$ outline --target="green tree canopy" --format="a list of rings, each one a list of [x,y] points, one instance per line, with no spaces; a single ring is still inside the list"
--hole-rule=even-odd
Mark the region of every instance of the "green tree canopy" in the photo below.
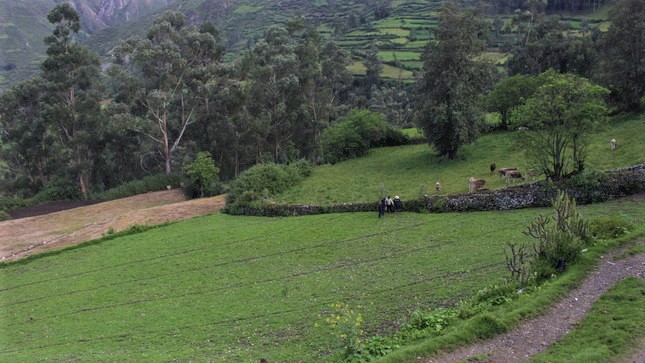
[[[476,11],[463,9],[457,1],[452,0],[445,3],[440,10],[439,23],[435,31],[435,41],[429,43],[423,57],[423,76],[419,83],[420,107],[417,114],[418,123],[429,143],[435,147],[440,155],[445,155],[452,159],[456,158],[459,147],[476,139],[479,132],[479,124],[483,118],[477,101],[486,85],[490,82],[493,65],[476,60],[486,46],[482,35],[486,33],[486,25]]]
[[[513,114],[514,121],[528,129],[518,140],[521,146],[525,151],[529,160],[546,175],[548,179],[558,180],[583,171],[585,165],[586,149],[586,136],[598,126],[605,118],[607,111],[604,99],[609,92],[604,88],[593,84],[585,78],[569,74],[563,75],[550,70],[540,76],[542,84],[531,98],[527,99],[526,103],[518,107]]]
[[[610,17],[611,25],[603,41],[603,50],[601,62],[605,84],[612,91],[612,95],[622,109],[635,111],[641,108],[641,99],[645,94],[645,20],[645,3],[641,0],[620,0]]]

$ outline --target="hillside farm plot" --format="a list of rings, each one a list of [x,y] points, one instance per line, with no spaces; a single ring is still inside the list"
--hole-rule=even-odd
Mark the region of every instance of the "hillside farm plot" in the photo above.
[[[91,361],[189,361],[252,362],[264,357],[272,361],[320,361],[340,345],[340,338],[323,323],[333,310],[332,304],[344,303],[363,314],[366,334],[387,334],[415,310],[452,304],[505,277],[503,246],[508,241],[520,242],[527,239],[521,232],[541,209],[509,212],[428,215],[400,213],[378,219],[375,213],[337,214],[288,218],[262,218],[215,215],[195,219],[10,266],[0,269],[0,301],[4,334],[0,335],[0,355],[5,361],[66,360]],[[641,224],[645,214],[637,199],[580,208],[585,217],[609,213],[620,214]]]
[[[45,357],[57,361],[74,359],[83,361],[140,359],[150,361],[187,360],[256,361],[264,355],[272,361],[304,361],[312,357],[323,357],[339,343],[322,323],[332,304],[343,302],[362,312],[369,332],[386,332],[396,325],[395,320],[417,308],[454,303],[488,284],[496,282],[504,275],[502,244],[504,240],[523,238],[518,228],[532,212],[504,216],[502,224],[493,222],[493,215],[478,214],[447,216],[397,214],[381,219],[370,213],[275,219],[217,215],[200,218],[1,269],[0,302],[3,308],[2,323],[5,333],[0,337],[1,357],[13,361],[31,361]]]

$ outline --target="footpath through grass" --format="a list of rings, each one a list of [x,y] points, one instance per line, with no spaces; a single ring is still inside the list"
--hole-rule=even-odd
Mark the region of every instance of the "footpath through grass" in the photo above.
[[[67,360],[90,361],[181,361],[256,362],[264,356],[270,361],[321,361],[340,345],[340,337],[323,323],[332,304],[345,303],[363,315],[363,327],[369,335],[391,331],[416,309],[456,303],[506,276],[502,246],[507,242],[527,239],[521,232],[540,210],[433,215],[401,213],[378,219],[375,213],[335,214],[292,218],[259,218],[216,215],[199,218],[34,260],[28,263],[8,266],[0,270],[0,305],[2,309],[0,344],[0,359],[4,361]],[[584,216],[618,212],[642,224],[645,212],[638,203],[623,201],[582,208]]]
[[[619,282],[596,302],[586,317],[582,320],[574,331],[552,346],[546,351],[533,358],[530,362],[553,362],[600,362],[616,361],[621,352],[630,352],[636,336],[643,338],[645,329],[645,280],[632,277]]]
[[[418,198],[424,194],[435,195],[434,185],[438,180],[444,187],[440,194],[452,194],[468,192],[468,178],[473,177],[486,180],[486,188],[497,189],[506,186],[505,180],[489,172],[490,163],[495,162],[498,168],[507,167],[519,167],[521,172],[525,172],[530,167],[521,151],[517,149],[515,142],[523,137],[520,131],[509,131],[483,135],[474,143],[460,149],[460,157],[455,160],[437,157],[434,152],[427,144],[373,149],[367,156],[331,165],[324,165],[314,169],[313,175],[300,184],[278,197],[279,202],[328,205],[338,203],[376,201],[389,194],[393,197],[398,194],[403,200]],[[645,113],[638,115],[629,115],[613,119],[601,130],[592,136],[588,148],[587,171],[601,171],[633,165],[645,162]],[[619,146],[614,152],[610,151],[609,144],[612,137],[618,141]]]

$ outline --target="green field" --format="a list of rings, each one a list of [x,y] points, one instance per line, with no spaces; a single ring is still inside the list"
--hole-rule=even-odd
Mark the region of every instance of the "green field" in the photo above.
[[[429,215],[404,213],[377,218],[376,213],[338,214],[291,218],[260,218],[217,215],[202,217],[134,235],[111,240],[5,268],[0,271],[3,333],[0,337],[0,355],[4,361],[33,361],[45,358],[55,361],[176,361],[257,362],[262,356],[274,361],[318,361],[339,347],[340,340],[324,323],[334,304],[345,303],[363,315],[366,334],[387,334],[414,310],[455,303],[505,276],[503,247],[506,242],[527,240],[522,231],[539,210],[503,212]],[[645,211],[638,203],[623,201],[581,208],[586,217],[608,213],[622,214],[636,223],[642,223]]]
[[[434,185],[437,180],[444,186],[441,194],[452,194],[466,192],[468,188],[468,180],[471,176],[486,180],[486,188],[495,189],[506,186],[505,181],[495,175],[490,175],[489,166],[491,162],[495,162],[498,168],[514,166],[525,172],[532,167],[515,144],[515,140],[521,140],[521,131],[508,131],[484,135],[472,144],[466,146],[460,151],[460,155],[455,161],[436,156],[434,151],[426,144],[375,149],[371,150],[368,156],[333,165],[324,165],[315,169],[312,176],[279,197],[279,201],[284,202],[326,205],[347,202],[361,202],[380,199],[385,195],[398,195],[403,199],[414,199],[426,194],[435,194]],[[645,162],[645,134],[643,130],[645,123],[645,113],[636,116],[631,115],[609,121],[604,128],[591,137],[587,166],[588,170],[600,171],[632,165]],[[621,146],[612,153],[609,149],[609,142],[614,137]]]

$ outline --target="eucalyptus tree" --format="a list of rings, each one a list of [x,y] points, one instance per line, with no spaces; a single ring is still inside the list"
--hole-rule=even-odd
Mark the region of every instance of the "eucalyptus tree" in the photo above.
[[[463,9],[457,1],[452,0],[445,3],[439,10],[439,23],[434,32],[435,40],[429,43],[422,57],[424,62],[423,73],[418,85],[420,99],[417,114],[417,121],[429,143],[435,147],[439,154],[454,159],[460,146],[472,142],[478,136],[480,123],[483,118],[478,102],[478,98],[490,81],[492,72],[492,64],[476,60],[485,48],[485,42],[481,35],[487,32],[486,24],[476,11]]]
[[[296,47],[288,30],[281,26],[272,26],[267,30],[265,38],[259,41],[248,56],[250,60],[249,78],[251,95],[250,99],[249,110],[258,123],[258,133],[256,140],[258,153],[257,158],[258,162],[263,160],[263,153],[267,148],[274,162],[283,162],[288,160],[293,151],[293,141],[295,133],[303,128],[302,121],[298,116],[301,107],[304,102],[304,95],[300,92],[301,86],[299,75],[297,71],[299,67],[299,61],[296,51]]]
[[[55,146],[55,135],[50,131],[41,115],[40,96],[43,90],[43,80],[39,77],[19,83],[0,95],[0,157],[5,163],[5,180],[9,182],[14,189],[25,189],[35,192],[42,188],[47,186],[51,173],[57,169],[57,154]]]
[[[89,196],[91,177],[95,159],[100,151],[96,149],[98,145],[103,125],[99,103],[101,99],[100,86],[100,64],[98,56],[77,42],[74,38],[80,29],[79,15],[72,6],[66,3],[62,3],[55,6],[48,14],[47,19],[54,27],[53,34],[45,38],[47,49],[47,57],[42,65],[43,90],[41,96],[41,115],[44,121],[56,136],[56,146],[59,147],[70,170],[77,180],[81,194],[85,198]]]
[[[199,115],[205,108],[205,88],[210,81],[213,65],[219,62],[223,54],[223,48],[217,43],[216,32],[212,26],[202,26],[199,30],[192,26],[188,26],[186,17],[178,12],[169,11],[155,21],[145,38],[133,38],[121,44],[115,51],[115,64],[124,68],[130,78],[130,85],[134,84],[133,96],[129,101],[134,118],[130,121],[130,127],[148,138],[152,143],[153,151],[162,157],[165,173],[171,173],[173,164],[173,155],[178,151],[187,129],[200,119]]]
[[[623,109],[635,111],[640,109],[642,99],[645,95],[645,20],[645,3],[641,0],[623,0],[618,2],[610,15],[611,25],[607,33],[603,39],[602,56],[601,64],[605,83],[612,92],[612,96]]]

